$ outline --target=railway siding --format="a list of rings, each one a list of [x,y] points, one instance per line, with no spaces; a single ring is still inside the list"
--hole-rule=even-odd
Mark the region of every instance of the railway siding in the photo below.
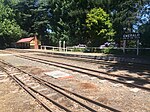
[[[40,53],[53,54],[63,56],[78,57],[92,59],[99,60],[112,61],[125,62],[130,63],[145,64],[150,64],[150,58],[146,57],[135,56],[131,56],[125,55],[127,56],[119,55],[112,55],[110,54],[106,55],[108,54],[96,53],[89,53],[73,52],[62,52],[54,51],[44,50],[26,49],[23,51],[29,52],[33,52],[31,53],[36,52]],[[22,50],[18,50],[19,52]]]
[[[64,110],[68,112],[77,111],[82,111],[86,112],[86,111],[87,110],[90,111],[94,112],[101,111],[101,107],[106,108],[106,109],[118,112],[120,112],[120,111],[105,105],[97,102],[93,100],[89,99],[85,97],[72,92],[68,92],[70,91],[66,89],[64,89],[58,86],[48,82],[44,82],[46,81],[42,79],[34,76],[25,72],[18,68],[11,66],[13,65],[9,65],[5,62],[3,63],[5,67],[3,68],[5,72],[17,82],[21,87],[41,104],[48,110],[51,111],[55,111],[52,109],[51,108],[53,104],[62,109],[63,110],[54,110],[56,111],[60,111]],[[47,98],[45,99],[53,103],[51,104],[47,104],[48,103],[46,100],[46,104],[50,106],[49,107],[49,108],[43,103],[44,99],[42,98]],[[74,101],[79,104],[86,109],[84,111],[81,107],[79,108],[78,106],[74,106],[74,105]],[[53,96],[49,94],[53,93],[52,92],[51,89],[59,93],[55,95],[53,99]],[[69,97],[69,99],[73,100],[70,102],[67,101]],[[50,88],[46,88],[43,86],[46,86]],[[69,93],[68,96],[65,92]],[[88,103],[88,102],[92,103],[92,105]],[[67,98],[62,98],[64,96]],[[94,103],[94,108],[92,108]],[[50,96],[51,96],[51,98],[47,97]],[[36,81],[34,80],[32,79],[36,79]],[[37,86],[38,84],[40,86]],[[70,93],[71,95],[71,96],[69,95]],[[99,105],[98,106],[98,107],[95,106]],[[55,109],[57,109],[56,106]],[[48,94],[43,94],[46,93]],[[81,101],[84,100],[86,101]],[[63,103],[64,105],[61,104]],[[97,108],[99,107],[100,109]],[[16,74],[17,72],[17,76]],[[36,89],[35,91],[35,87]],[[6,67],[7,66],[9,67]],[[38,81],[40,82],[37,82]],[[62,95],[59,95],[60,94]],[[72,96],[73,95],[75,96]],[[71,109],[68,109],[69,108]]]
[[[81,73],[77,71],[67,70],[64,68],[62,68],[51,65],[44,64],[40,62],[37,62],[26,59],[20,58],[13,55],[11,57],[9,56],[4,56],[0,57],[2,59],[9,63],[10,63],[26,71],[31,73],[36,76],[38,76],[47,81],[50,82],[54,83],[55,85],[59,85],[62,87],[86,97],[110,107],[124,112],[128,111],[135,112],[135,111],[139,112],[143,111],[148,112],[150,111],[149,105],[150,103],[150,99],[149,97],[150,93],[147,91],[143,91],[142,89],[138,89],[133,87],[128,87],[122,84],[116,83],[111,82],[105,79],[101,79],[94,77],[89,76],[83,73]],[[72,74],[73,78],[63,79],[55,79],[51,77],[45,76],[45,72],[53,71],[55,70],[59,70],[67,73]],[[94,107],[93,109],[95,109],[98,111],[104,110],[102,111],[106,112],[109,110],[100,108],[100,110]],[[31,85],[34,89],[39,87],[40,86],[31,83]],[[36,55],[32,55],[30,52],[29,56],[36,56],[36,58],[40,58]],[[49,94],[50,97],[54,95],[55,96],[56,94],[52,92],[52,94]],[[39,56],[42,58],[46,59],[46,57],[42,56]],[[27,79],[24,77],[20,77],[20,79]],[[60,59],[56,58],[55,61],[57,60],[58,61]],[[47,94],[47,92],[43,90],[44,93]],[[130,81],[128,81],[128,83],[133,83]],[[51,59],[55,59],[50,57],[49,57]],[[62,62],[67,60],[62,60]],[[73,64],[71,63],[67,62],[69,63],[67,64]],[[77,63],[74,65],[78,65]],[[14,75],[18,75],[16,74],[14,73]],[[13,72],[13,69],[9,69],[12,70]],[[62,100],[65,101],[67,100]]]

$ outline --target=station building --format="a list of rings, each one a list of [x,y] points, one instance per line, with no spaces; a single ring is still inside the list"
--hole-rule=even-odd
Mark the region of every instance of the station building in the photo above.
[[[41,43],[37,38],[36,36],[33,37],[23,38],[19,40],[16,42],[16,46],[17,48],[28,49],[39,49],[41,45]]]

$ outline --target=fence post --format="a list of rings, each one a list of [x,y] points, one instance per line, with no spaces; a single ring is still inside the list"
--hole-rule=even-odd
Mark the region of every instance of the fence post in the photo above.
[[[61,51],[61,41],[59,41],[59,51]]]
[[[63,49],[65,52],[65,41],[63,41]]]
[[[139,55],[139,38],[137,41],[137,55]]]
[[[46,50],[46,46],[44,46],[44,50]]]
[[[125,54],[126,42],[126,40],[123,40],[123,53]]]

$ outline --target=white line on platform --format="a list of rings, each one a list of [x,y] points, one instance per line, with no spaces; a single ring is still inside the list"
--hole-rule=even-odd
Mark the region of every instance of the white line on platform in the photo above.
[[[0,54],[0,56],[9,56],[14,54]]]

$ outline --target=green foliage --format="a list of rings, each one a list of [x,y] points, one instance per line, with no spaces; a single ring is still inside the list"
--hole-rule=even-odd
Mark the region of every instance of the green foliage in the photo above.
[[[5,38],[10,37],[16,37],[14,36],[19,37],[20,37],[22,32],[20,31],[22,31],[19,26],[18,26],[14,20],[12,20],[4,19],[3,22],[0,23],[1,25],[0,29],[1,33],[0,31],[0,36],[8,36]]]
[[[73,48],[72,51],[75,52],[84,52],[85,50],[85,48]]]
[[[86,25],[89,30],[88,31],[90,38],[90,40],[93,40],[92,44],[94,45],[97,44],[98,46],[103,43],[103,40],[108,41],[112,41],[113,39],[113,35],[114,37],[115,32],[112,27],[112,24],[110,20],[109,16],[103,9],[99,8],[95,8],[93,9],[87,14]]]
[[[143,47],[150,48],[150,24],[147,23],[147,24],[141,26],[140,29],[139,29],[142,34],[140,41],[141,43],[142,48]]]
[[[102,48],[102,53],[106,54],[110,54],[113,49],[112,47],[107,47],[103,49]]]
[[[150,12],[149,8],[150,6],[150,2],[147,3],[143,6],[145,7],[140,8],[138,12],[138,16],[136,24],[137,28],[138,27],[137,31],[141,33],[141,38],[140,40],[141,46],[139,47],[143,47],[150,48]]]
[[[114,40],[120,42],[122,35],[123,31],[121,30],[125,27],[128,27],[128,29],[132,30],[132,25],[135,24],[138,11],[144,6],[144,4],[149,2],[149,0],[0,0],[0,26],[1,24],[0,31],[0,38],[1,46],[3,42],[8,45],[9,43],[17,40],[21,35],[22,37],[22,32],[27,35],[32,35],[37,34],[40,39],[42,40],[42,44],[47,45],[58,45],[59,40],[66,41],[67,45],[77,45],[80,43],[89,45],[94,46],[98,46],[106,41],[110,41]],[[146,33],[148,34],[149,28],[145,25],[141,28],[146,30],[142,32],[142,38],[145,37],[147,38],[142,39],[142,45],[146,46],[150,44],[147,42],[148,37]],[[114,37],[115,34],[115,39]]]
[[[102,50],[95,47],[88,47],[84,49],[84,52],[87,53],[103,53],[100,51]]]
[[[13,9],[11,9],[8,5],[4,5],[4,0],[0,0],[0,24],[1,28],[0,26],[0,48],[10,46],[11,43],[16,41],[20,36],[21,38],[22,32],[22,30],[21,30],[19,25],[16,22],[14,18],[15,14],[14,15]]]

